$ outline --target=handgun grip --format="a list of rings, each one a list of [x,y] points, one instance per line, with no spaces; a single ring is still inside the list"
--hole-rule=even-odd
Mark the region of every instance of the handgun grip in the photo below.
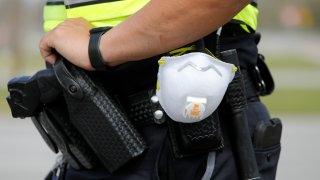
[[[43,103],[48,103],[53,101],[60,94],[61,90],[56,78],[52,69],[47,69],[39,71],[34,75],[32,76],[26,76],[18,77],[11,79],[8,83],[8,90],[10,95],[7,97],[7,101],[10,107],[12,114],[13,118],[21,118],[30,117],[36,114],[40,110]]]

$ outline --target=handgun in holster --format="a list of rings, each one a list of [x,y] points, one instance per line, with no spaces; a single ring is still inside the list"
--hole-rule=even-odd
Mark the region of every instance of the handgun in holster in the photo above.
[[[57,153],[59,150],[64,156],[64,157],[70,165],[77,169],[83,168],[90,169],[103,165],[108,171],[113,172],[134,158],[142,154],[146,150],[146,145],[143,139],[128,119],[119,106],[112,98],[102,85],[97,82],[93,75],[69,63],[61,58],[57,62],[52,69],[48,69],[40,71],[31,77],[25,76],[12,79],[8,84],[8,89],[11,95],[6,98],[9,104],[12,112],[12,116],[21,118],[30,117],[45,141],[53,152]]]

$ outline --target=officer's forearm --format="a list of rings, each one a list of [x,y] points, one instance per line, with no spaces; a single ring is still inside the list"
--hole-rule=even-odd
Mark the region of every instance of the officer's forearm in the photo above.
[[[219,0],[151,0],[146,6],[122,23],[106,33],[102,38],[100,46],[103,57],[108,65],[114,66],[129,61],[133,61],[143,59],[169,51],[194,41],[212,32],[222,25],[226,23],[237,13],[251,1],[249,0],[227,0],[223,1]]]

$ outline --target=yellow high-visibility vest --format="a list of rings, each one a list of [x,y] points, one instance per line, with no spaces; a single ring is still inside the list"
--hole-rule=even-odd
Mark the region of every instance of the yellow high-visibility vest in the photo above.
[[[130,16],[136,12],[149,2],[149,0],[63,0],[48,0],[44,8],[44,31],[46,32],[52,29],[62,22],[67,18],[73,18],[82,17],[91,22],[94,26],[98,27],[107,26],[113,27],[117,25],[122,22]],[[240,24],[242,28],[248,32],[255,31],[257,27],[258,10],[255,4],[257,3],[251,3],[239,12],[233,19],[233,21]]]

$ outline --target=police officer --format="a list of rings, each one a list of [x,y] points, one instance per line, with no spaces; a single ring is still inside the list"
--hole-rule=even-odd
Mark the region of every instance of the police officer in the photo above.
[[[246,72],[255,67],[258,57],[257,44],[260,36],[255,33],[257,26],[257,3],[246,0],[241,1],[231,0],[222,1],[214,0],[191,1],[187,0],[154,0],[150,1],[142,0],[109,1],[101,0],[67,0],[63,1],[53,0],[47,2],[44,11],[45,22],[44,27],[46,32],[39,45],[42,58],[53,65],[57,59],[57,52],[73,64],[89,71],[99,70],[102,66],[107,67],[103,77],[108,91],[121,96],[128,96],[137,92],[154,88],[156,83],[157,65],[158,56],[203,38],[210,50],[214,50],[214,34],[219,27],[223,26],[220,50],[237,49],[242,71]],[[208,152],[198,155],[180,159],[172,157],[166,125],[153,124],[139,129],[149,148],[146,153],[130,162],[114,173],[110,173],[102,167],[91,170],[77,170],[70,166],[66,166],[66,172],[60,177],[67,179],[117,179],[121,180],[162,179],[186,179],[195,180],[199,179],[234,180],[239,179],[239,174],[230,141],[230,130],[228,122],[228,114],[221,113],[221,124],[224,140],[224,148],[216,152]],[[252,135],[256,124],[259,120],[268,121],[270,117],[266,107],[260,102],[258,90],[253,87],[248,90],[247,99],[248,107],[246,111],[249,123],[249,128]],[[274,180],[280,151],[280,144],[267,151],[261,151],[256,154],[260,172],[263,178]],[[91,28],[109,25],[112,29],[101,33],[94,50],[100,55],[92,59],[88,52]],[[248,81],[252,82],[252,74],[248,72]]]

